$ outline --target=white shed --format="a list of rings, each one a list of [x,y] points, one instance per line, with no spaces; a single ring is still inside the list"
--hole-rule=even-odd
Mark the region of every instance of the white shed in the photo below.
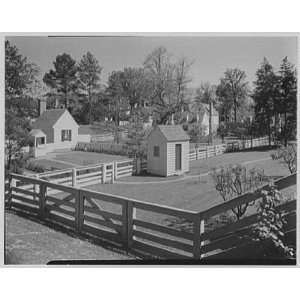
[[[154,127],[150,134],[148,136],[147,167],[147,173],[163,176],[179,175],[189,171],[189,137],[180,125],[159,125]]]

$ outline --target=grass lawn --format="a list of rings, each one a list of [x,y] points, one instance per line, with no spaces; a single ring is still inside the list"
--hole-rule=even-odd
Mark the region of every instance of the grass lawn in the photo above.
[[[104,154],[104,153],[89,152],[79,151],[67,151],[69,152],[57,153],[50,153],[44,157],[40,159],[34,159],[37,163],[48,168],[63,169],[97,164],[113,162],[114,161],[119,161],[128,160],[129,158],[124,156]]]
[[[90,242],[50,228],[46,226],[6,211],[5,216],[6,228],[5,235],[5,264],[45,264],[52,260],[89,260],[93,259],[102,260],[116,260],[133,259],[133,258],[114,251],[106,246],[102,246],[90,243]]]
[[[269,160],[270,155],[270,151],[258,152],[260,151],[250,152],[231,153],[204,160],[192,161],[190,164],[190,172],[182,181],[182,177],[177,177],[165,178],[150,176],[139,176],[125,177],[119,180],[114,184],[94,185],[87,188],[106,193],[118,195],[153,203],[161,204],[174,207],[196,211],[202,211],[223,201],[216,191],[211,178],[205,174],[212,168],[230,164],[255,161],[247,164],[247,169],[254,167],[263,168],[267,176],[282,176],[289,175],[288,170],[281,166],[278,161]],[[203,174],[202,176],[194,176],[188,178],[189,175],[198,175]]]
[[[252,151],[250,152],[243,152],[226,154],[205,160],[193,161],[190,167],[192,176],[165,178],[150,176],[138,176],[126,177],[119,180],[114,184],[100,184],[87,187],[85,188],[106,193],[163,205],[194,211],[203,211],[217,204],[223,203],[223,200],[216,190],[210,177],[206,173],[213,167],[217,167],[221,165],[254,161],[247,164],[247,169],[254,167],[263,168],[267,176],[284,176],[289,175],[288,170],[281,165],[278,161],[269,160],[270,151]],[[148,221],[186,231],[190,230],[191,224],[182,219],[137,209],[137,218],[144,221]],[[215,227],[217,223],[227,223],[225,215],[229,216],[233,213],[229,212],[219,217],[210,219],[206,225],[206,230],[210,230]],[[297,187],[293,186],[284,191],[285,195],[295,198],[296,188]],[[252,206],[247,209],[247,214],[251,214],[257,212],[257,206]],[[103,209],[114,211],[103,202],[99,202]],[[198,177],[197,174],[204,174]]]

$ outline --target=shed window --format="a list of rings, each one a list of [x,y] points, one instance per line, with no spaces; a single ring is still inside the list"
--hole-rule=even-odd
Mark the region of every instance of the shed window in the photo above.
[[[44,145],[45,143],[45,137],[37,137],[36,140],[36,147],[41,146],[39,145]]]
[[[160,150],[159,146],[154,146],[153,156],[155,157],[159,157],[160,155]]]
[[[71,130],[62,130],[61,133],[61,141],[71,141]]]

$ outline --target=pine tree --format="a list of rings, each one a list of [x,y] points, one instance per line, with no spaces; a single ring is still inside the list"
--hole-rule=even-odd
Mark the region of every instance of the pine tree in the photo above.
[[[288,61],[287,57],[285,57],[282,62],[280,67],[279,74],[279,78],[280,98],[278,111],[282,114],[284,119],[283,124],[284,124],[283,129],[284,143],[286,147],[288,139],[295,139],[296,135],[296,117],[297,111],[296,107],[297,103],[297,86],[296,71],[293,65]]]
[[[255,123],[258,124],[258,129],[262,134],[267,133],[269,137],[269,144],[271,144],[271,139],[273,131],[272,123],[274,119],[276,112],[278,104],[278,77],[275,73],[272,66],[265,57],[263,62],[258,70],[257,69],[256,75],[257,79],[254,83],[255,88],[252,97],[254,101],[255,117]]]
[[[79,64],[78,73],[80,90],[83,92],[88,101],[88,121],[90,125],[92,123],[92,119],[93,99],[98,90],[99,92],[100,82],[100,76],[102,69],[99,64],[96,58],[88,51],[82,58]]]
[[[65,108],[69,108],[71,99],[70,100],[70,96],[77,88],[77,77],[76,77],[78,69],[75,61],[69,54],[63,53],[62,55],[58,55],[54,63],[54,70],[51,69],[49,72],[44,75],[43,80],[45,84],[55,91],[57,97],[62,97],[63,102]]]

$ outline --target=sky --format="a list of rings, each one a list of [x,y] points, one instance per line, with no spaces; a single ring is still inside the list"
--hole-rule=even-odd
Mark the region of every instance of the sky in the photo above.
[[[295,65],[297,61],[297,37],[279,36],[272,36],[216,36],[212,37],[196,36],[132,36],[72,37],[22,36],[8,37],[7,39],[19,48],[21,54],[27,57],[29,61],[38,65],[41,72],[41,77],[52,68],[56,56],[63,53],[68,53],[78,61],[88,50],[96,57],[103,68],[101,76],[102,83],[106,83],[108,76],[112,71],[121,70],[127,67],[141,67],[146,57],[157,47],[164,46],[172,55],[175,59],[183,56],[194,62],[190,70],[191,83],[189,87],[197,87],[203,82],[208,81],[213,84],[217,84],[227,68],[240,68],[246,72],[247,80],[250,84],[255,80],[255,73],[265,56],[277,71],[281,61],[286,56]]]

